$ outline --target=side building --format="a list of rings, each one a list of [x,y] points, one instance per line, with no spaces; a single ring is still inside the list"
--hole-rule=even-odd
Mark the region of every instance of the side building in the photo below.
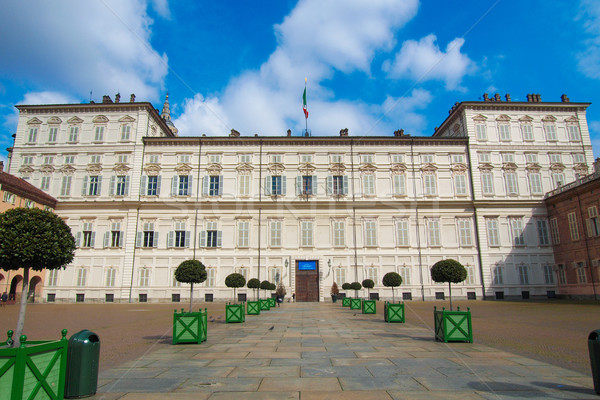
[[[372,279],[377,283],[373,293],[390,298],[392,292],[380,284],[384,274],[393,270],[403,275],[402,296],[405,300],[443,298],[448,287],[431,282],[429,268],[443,258],[455,258],[468,268],[467,280],[452,291],[462,298],[552,296],[556,290],[556,275],[543,194],[586,173],[593,160],[585,112],[590,103],[572,103],[564,96],[561,102],[544,103],[533,97],[528,102],[488,101],[458,103],[432,137],[409,136],[400,131],[388,136],[351,136],[345,128],[338,136],[310,137],[288,135],[279,137],[244,136],[233,130],[228,137],[180,137],[170,120],[168,99],[160,116],[150,103],[114,102],[107,96],[101,104],[18,106],[20,117],[9,170],[59,198],[58,212],[75,232],[79,246],[73,264],[63,271],[55,272],[45,290],[48,301],[183,301],[190,291],[175,281],[172,274],[179,263],[192,257],[201,260],[208,268],[208,280],[198,287],[195,297],[228,300],[233,292],[224,285],[225,276],[233,272],[285,285],[301,301],[324,301],[332,284]],[[240,290],[240,296],[250,296],[250,291]]]

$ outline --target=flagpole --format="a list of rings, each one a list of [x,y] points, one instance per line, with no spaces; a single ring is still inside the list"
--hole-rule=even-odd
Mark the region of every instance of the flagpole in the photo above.
[[[305,131],[307,136],[308,136],[307,121],[308,116],[305,112]],[[305,76],[305,92],[306,94],[307,84],[307,79]]]

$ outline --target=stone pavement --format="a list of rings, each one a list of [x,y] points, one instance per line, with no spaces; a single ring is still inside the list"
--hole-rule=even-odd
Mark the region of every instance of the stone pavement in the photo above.
[[[171,345],[171,332],[166,332],[153,349],[139,359],[101,373],[95,399],[151,400],[156,399],[300,399],[305,400],[328,399],[462,399],[596,399],[590,374],[585,375],[538,361],[478,344],[476,329],[474,333],[475,343],[440,343],[433,340],[433,327],[426,329],[411,324],[385,323],[379,315],[362,315],[360,311],[343,308],[340,303],[284,303],[283,307],[264,311],[258,316],[248,316],[244,324],[226,324],[221,321],[209,323],[208,340],[202,344]]]

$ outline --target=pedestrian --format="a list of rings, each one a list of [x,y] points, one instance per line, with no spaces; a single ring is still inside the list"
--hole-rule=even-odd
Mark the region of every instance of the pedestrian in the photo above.
[[[295,302],[295,293],[292,293],[292,302]]]
[[[1,303],[0,303],[3,307],[7,302],[8,300],[8,296],[6,292],[7,291],[3,292],[2,296],[1,297]]]
[[[283,300],[279,295],[276,299],[277,307],[280,307],[280,305],[283,301]]]

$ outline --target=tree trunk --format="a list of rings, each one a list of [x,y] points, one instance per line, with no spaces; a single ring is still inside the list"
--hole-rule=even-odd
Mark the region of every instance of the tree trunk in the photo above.
[[[237,304],[236,292],[236,288],[235,287],[233,288],[234,292],[234,303]]]
[[[190,293],[190,303],[189,312],[192,313],[193,296],[193,282],[191,282]]]
[[[26,312],[27,300],[29,281],[29,267],[24,267],[23,277],[22,292],[18,320],[14,337],[13,347],[16,348],[20,346],[20,338],[22,334],[24,328],[25,316]]]
[[[449,285],[449,291],[450,307],[450,311],[452,311],[452,302],[451,287],[451,283],[449,282],[448,281]]]
[[[394,288],[392,285],[392,304],[396,303],[395,302],[394,293]]]

